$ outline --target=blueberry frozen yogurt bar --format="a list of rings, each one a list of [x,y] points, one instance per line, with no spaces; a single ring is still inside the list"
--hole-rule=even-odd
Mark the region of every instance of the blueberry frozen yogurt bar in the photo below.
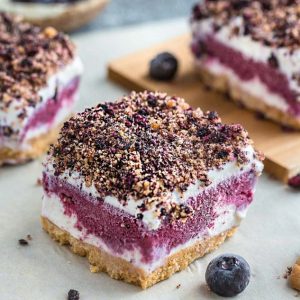
[[[262,155],[254,149],[246,131],[239,125],[226,125],[222,123],[217,113],[212,111],[204,113],[199,109],[193,109],[181,98],[169,96],[163,93],[144,92],[140,93],[133,92],[115,102],[100,104],[74,116],[64,124],[57,142],[51,147],[44,164],[43,181],[44,196],[41,216],[43,228],[56,240],[63,244],[69,244],[73,252],[88,258],[93,272],[106,272],[112,277],[147,288],[179,271],[184,269],[196,259],[215,249],[234,233],[247,211],[253,199],[256,181],[262,170]]]
[[[0,13],[0,35],[1,39],[0,48],[0,164],[18,164],[34,158],[46,151],[50,143],[54,141],[59,127],[71,113],[79,95],[79,84],[82,71],[82,65],[74,45],[67,36],[50,27],[43,29],[22,21],[22,19],[5,13]]]
[[[215,0],[205,0],[194,7],[191,22],[193,38],[192,45],[192,50],[194,54],[196,67],[205,83],[212,88],[230,95],[233,100],[252,110],[258,111],[270,119],[289,127],[300,129],[300,49],[299,45],[300,39],[300,0],[267,0],[263,1]]]

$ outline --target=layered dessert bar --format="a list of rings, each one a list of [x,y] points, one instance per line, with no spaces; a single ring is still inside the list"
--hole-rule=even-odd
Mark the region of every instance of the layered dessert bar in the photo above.
[[[0,12],[0,165],[4,163],[20,163],[36,157],[47,150],[49,144],[56,139],[58,128],[70,114],[77,99],[80,76],[82,72],[82,65],[74,46],[67,36],[50,27],[43,30],[24,22],[19,18]]]
[[[76,115],[64,124],[57,143],[52,146],[47,157],[43,174],[43,189],[42,220],[43,228],[56,240],[63,244],[69,244],[73,252],[88,258],[93,272],[107,272],[112,278],[119,279],[147,288],[181,270],[185,269],[191,262],[218,247],[228,237],[232,235],[244,216],[252,200],[256,181],[262,170],[262,155],[255,151],[246,131],[239,125],[223,125],[216,112],[203,113],[200,109],[192,109],[182,98],[170,97],[165,94],[148,92],[138,93],[134,92],[113,103],[100,104]]]
[[[300,129],[300,48],[299,44],[300,38],[300,24],[299,19],[300,1],[296,0],[289,1],[283,0],[250,1],[224,0],[205,0],[194,7],[191,21],[193,38],[192,45],[192,50],[194,54],[196,67],[205,83],[212,88],[230,95],[233,100],[252,110],[258,111],[268,118],[289,127]]]
[[[98,15],[100,11],[104,8],[108,1],[109,0],[0,0],[0,10],[15,14],[22,15],[28,21],[41,27],[52,26],[59,30],[66,31],[74,30],[84,25],[89,22]]]

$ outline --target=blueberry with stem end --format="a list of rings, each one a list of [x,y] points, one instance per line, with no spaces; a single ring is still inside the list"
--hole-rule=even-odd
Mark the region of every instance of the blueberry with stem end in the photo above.
[[[210,262],[207,268],[205,275],[206,281],[209,287],[212,291],[220,296],[226,297],[230,297],[235,296],[240,293],[246,288],[249,283],[250,279],[250,267],[248,263],[240,256],[232,254],[225,254],[217,257]]]
[[[158,80],[165,81],[171,80],[175,77],[178,67],[178,61],[176,57],[172,54],[167,52],[164,52],[159,54],[151,60],[149,73],[151,78]]]

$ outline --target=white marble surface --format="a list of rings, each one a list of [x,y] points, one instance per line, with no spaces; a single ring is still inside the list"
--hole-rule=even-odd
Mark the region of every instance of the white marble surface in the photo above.
[[[264,175],[259,182],[255,199],[247,217],[234,237],[225,243],[220,249],[193,263],[188,269],[145,291],[133,286],[113,280],[104,274],[91,274],[86,259],[72,254],[66,247],[62,247],[55,243],[41,229],[39,218],[41,206],[41,188],[35,184],[42,171],[40,160],[25,165],[0,169],[0,284],[0,299],[6,300],[65,299],[69,288],[77,289],[81,295],[81,299],[126,299],[181,299],[190,300],[219,298],[207,290],[204,279],[205,269],[210,260],[218,254],[228,252],[240,254],[247,259],[252,268],[252,277],[249,287],[237,298],[251,300],[270,299],[274,300],[293,299],[297,292],[289,288],[283,276],[287,267],[293,264],[300,253],[300,244],[298,235],[300,230],[300,193],[293,191]],[[102,100],[112,100],[126,92],[106,80],[106,64],[110,60],[178,34],[187,30],[185,20],[179,20],[170,22],[144,25],[139,27],[130,27],[123,30],[113,31],[92,32],[85,35],[75,35],[74,37],[85,65],[85,72],[82,88],[82,100],[77,110]],[[18,246],[18,239],[26,237],[29,233],[34,238],[27,247]],[[180,289],[175,287],[181,283]]]

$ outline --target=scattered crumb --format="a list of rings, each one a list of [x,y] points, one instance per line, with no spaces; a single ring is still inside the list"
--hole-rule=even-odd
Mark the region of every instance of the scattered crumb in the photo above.
[[[181,286],[181,284],[178,284],[176,287],[176,289],[179,289]]]
[[[40,178],[38,178],[36,182],[37,187],[38,186],[41,186],[42,184],[42,179]]]
[[[96,273],[99,272],[99,268],[97,266],[91,265],[90,266],[90,270],[92,273]]]
[[[27,240],[23,239],[19,239],[18,241],[20,245],[25,246],[27,246],[29,244]]]
[[[71,300],[78,300],[80,299],[80,295],[78,291],[73,289],[70,289],[68,293],[68,298],[66,299]]]
[[[279,274],[276,278],[276,279],[280,279],[280,278]]]
[[[292,267],[287,267],[287,269],[283,277],[285,278],[283,279],[287,279],[290,275],[292,271]]]
[[[27,240],[31,241],[32,239],[32,237],[29,233],[27,236]]]

